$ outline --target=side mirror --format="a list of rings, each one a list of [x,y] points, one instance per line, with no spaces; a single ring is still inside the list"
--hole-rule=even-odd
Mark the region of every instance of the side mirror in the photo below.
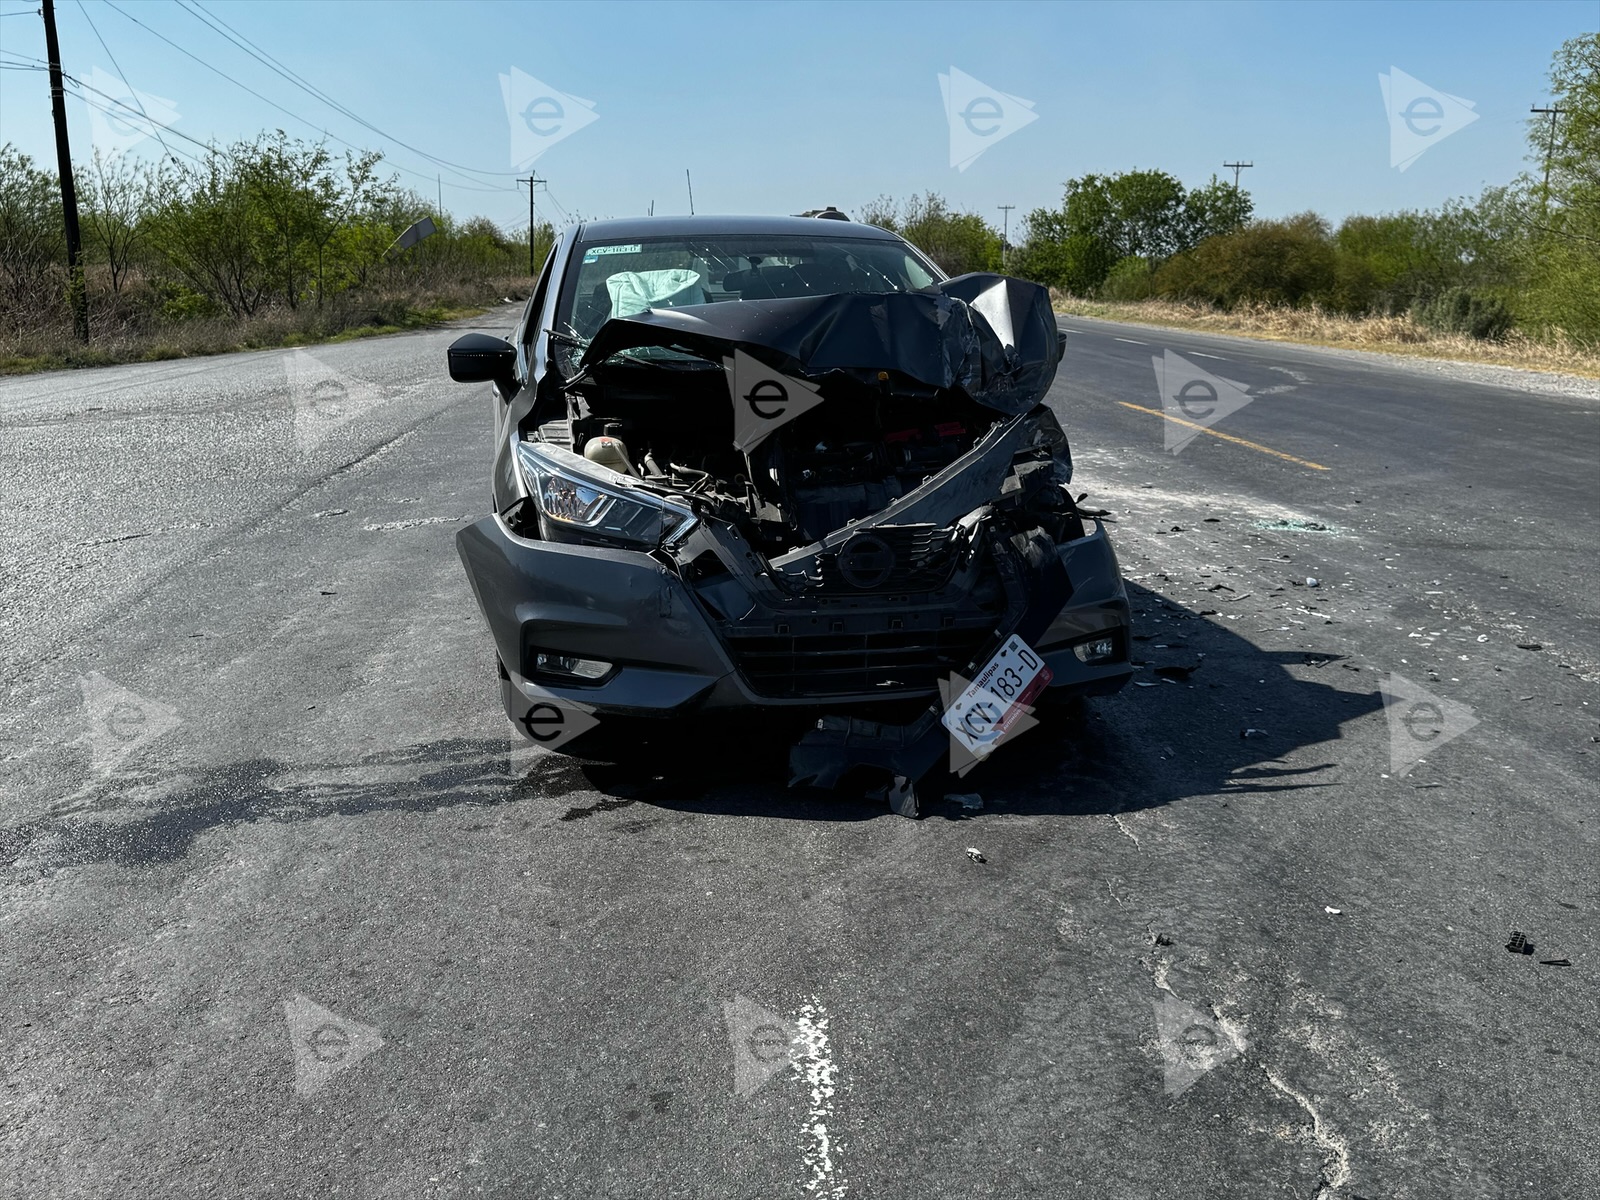
[[[1064,359],[1068,342],[1068,336],[1067,332],[1058,328],[1057,335],[1058,363]]]
[[[488,382],[501,383],[510,381],[515,375],[517,352],[513,346],[502,339],[480,333],[472,333],[463,336],[452,343],[447,352],[449,374],[453,381],[467,383]]]

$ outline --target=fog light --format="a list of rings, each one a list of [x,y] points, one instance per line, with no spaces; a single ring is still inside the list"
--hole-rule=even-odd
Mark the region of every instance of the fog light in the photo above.
[[[1107,661],[1115,656],[1115,645],[1114,640],[1108,638],[1078,644],[1074,648],[1074,652],[1078,659],[1086,664]]]
[[[592,682],[603,678],[613,670],[613,664],[602,660],[593,660],[558,654],[540,652],[535,655],[535,672],[563,676]]]

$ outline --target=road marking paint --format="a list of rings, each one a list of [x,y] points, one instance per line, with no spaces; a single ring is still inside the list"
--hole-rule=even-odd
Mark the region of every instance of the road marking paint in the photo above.
[[[1199,357],[1221,361],[1232,361],[1222,356],[1190,350],[1189,353],[1195,357]]]
[[[1117,401],[1120,405],[1138,411],[1158,416],[1202,433],[1313,469],[1326,471],[1331,468],[1256,443],[1208,428],[1202,425],[1172,416],[1158,409],[1154,409],[1124,401]]]
[[[831,1058],[828,1034],[829,1016],[817,1003],[806,1003],[801,1006],[794,1023],[796,1029],[794,1071],[808,1086],[809,1106],[803,1133],[808,1144],[803,1147],[803,1158],[810,1176],[801,1189],[805,1195],[818,1197],[843,1198],[847,1189],[836,1173],[828,1124],[832,1117],[832,1099],[835,1089],[836,1067]]]
[[[1149,343],[1142,341],[1121,337],[1115,337],[1114,340],[1127,343],[1139,345],[1148,345]]]

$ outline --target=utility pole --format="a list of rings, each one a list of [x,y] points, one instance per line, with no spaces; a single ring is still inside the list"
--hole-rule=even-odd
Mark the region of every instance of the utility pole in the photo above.
[[[1544,165],[1543,198],[1543,209],[1546,219],[1548,216],[1549,184],[1550,165],[1556,129],[1556,116],[1567,112],[1559,107],[1545,107],[1531,106],[1529,111],[1533,114],[1549,115],[1549,128]]]
[[[1233,169],[1235,176],[1235,187],[1236,193],[1239,189],[1240,175],[1242,169],[1253,167],[1253,162],[1226,162],[1222,165],[1227,169]]]
[[[530,276],[537,278],[538,274],[538,265],[535,261],[535,240],[536,222],[535,199],[535,184],[548,182],[539,178],[535,174],[531,174],[527,179],[518,179],[519,184],[525,183],[529,189],[529,224],[528,228]]]
[[[1002,256],[1002,274],[1006,268],[1008,245],[1008,231],[1009,213],[1017,206],[1008,204],[997,206],[1003,213]]]
[[[83,343],[89,340],[86,288],[80,256],[81,244],[76,194],[65,115],[63,82],[53,0],[43,0],[42,11],[45,29],[52,108],[58,160],[58,172],[63,205],[69,278],[68,291],[73,313],[76,337]]]
[[[438,203],[437,207],[441,218],[443,214],[442,197],[442,174],[438,174],[436,179],[438,190]]]
[[[690,170],[686,168],[686,179],[688,190],[690,212],[690,216],[694,215],[694,205],[692,189],[692,178],[690,174]]]

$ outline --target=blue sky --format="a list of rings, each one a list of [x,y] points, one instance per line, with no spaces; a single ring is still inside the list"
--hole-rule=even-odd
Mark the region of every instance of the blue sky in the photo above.
[[[729,4],[623,4],[308,0],[57,0],[63,61],[69,75],[118,74],[133,90],[172,101],[174,129],[200,141],[238,138],[276,127],[315,140],[324,132],[383,152],[404,183],[432,198],[441,173],[445,208],[511,225],[527,219],[526,193],[514,182],[512,133],[499,78],[514,69],[594,105],[595,120],[564,137],[539,139],[540,214],[560,221],[560,211],[606,216],[687,210],[684,170],[692,170],[697,211],[789,212],[831,203],[852,211],[874,197],[934,190],[998,223],[1002,203],[1026,210],[1059,202],[1062,180],[1088,172],[1159,166],[1194,186],[1235,158],[1257,164],[1243,175],[1261,216],[1315,209],[1330,217],[1431,205],[1507,180],[1525,167],[1528,106],[1546,101],[1549,57],[1563,39],[1600,28],[1600,0],[1523,0],[1519,3]],[[1390,166],[1390,131],[1378,75],[1393,68],[1474,105],[1478,119],[1435,143],[1404,172]],[[964,171],[950,166],[950,136],[938,76],[955,68],[996,93],[1031,101],[1036,119],[987,147]],[[32,70],[0,69],[0,140],[53,164],[46,76]],[[414,151],[362,127],[229,44],[183,5],[213,14],[269,55]],[[21,65],[46,53],[36,0],[1,0],[0,59]],[[77,100],[68,101],[75,159],[89,157],[93,115]],[[247,93],[240,83],[306,120],[297,120]],[[161,33],[221,74],[158,40]],[[417,150],[469,169],[438,167]],[[148,140],[130,153],[160,154]]]

